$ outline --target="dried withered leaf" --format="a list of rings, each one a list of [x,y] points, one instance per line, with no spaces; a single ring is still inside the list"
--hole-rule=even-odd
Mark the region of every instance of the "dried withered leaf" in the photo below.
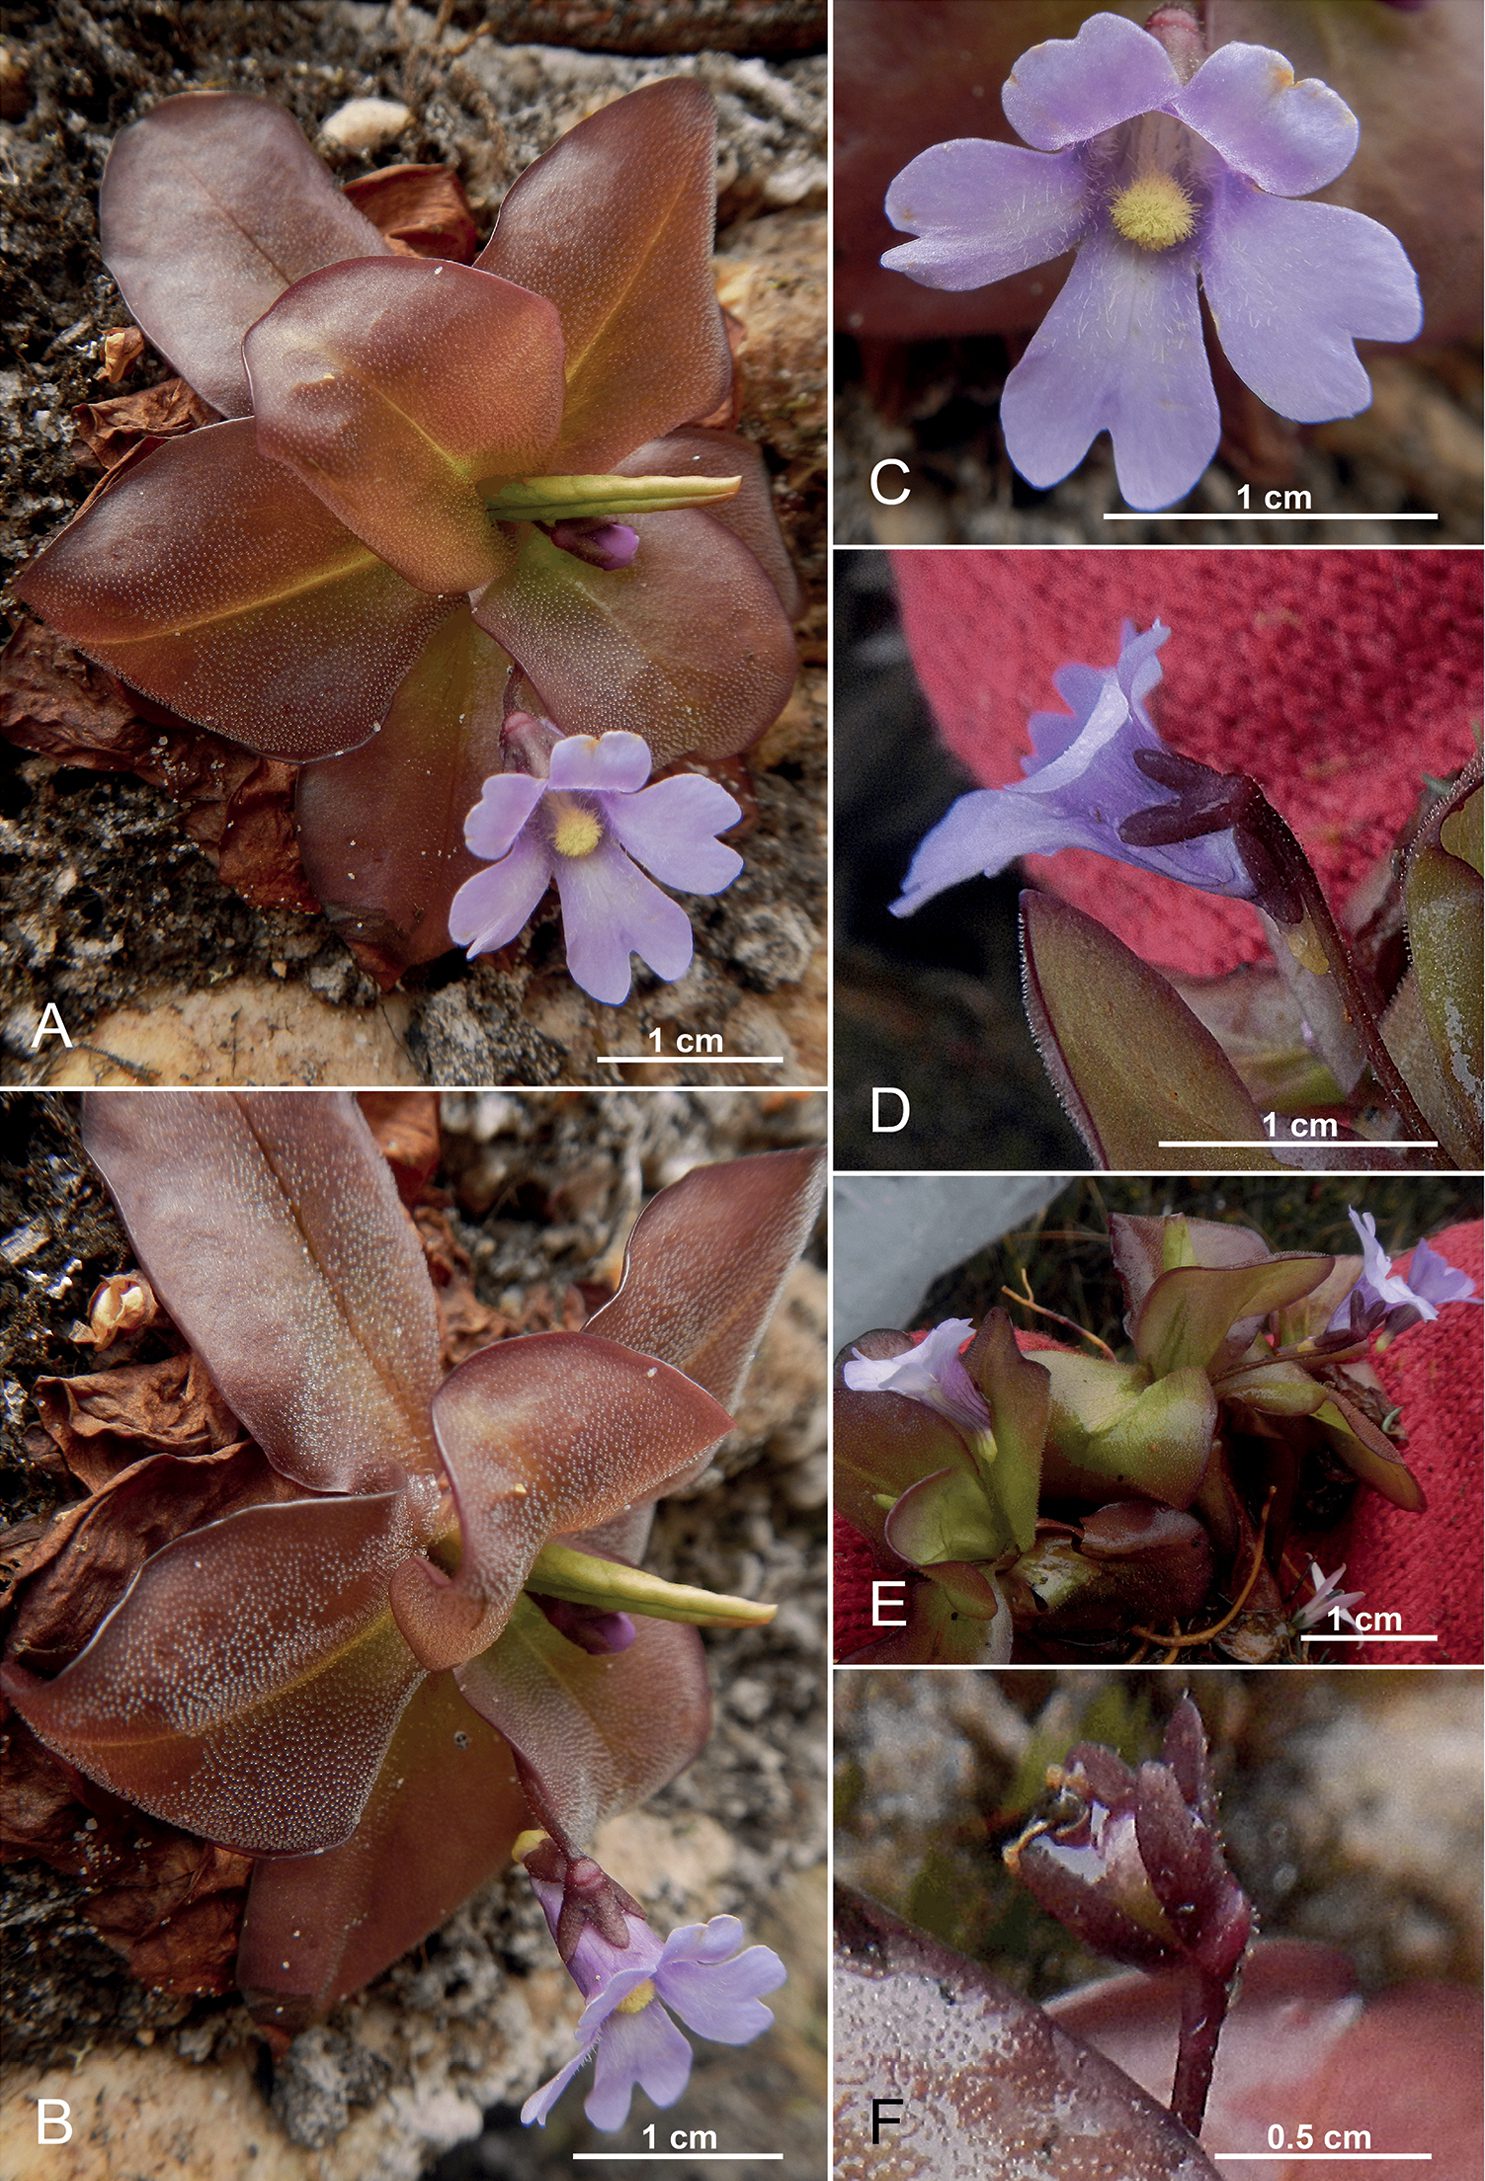
[[[86,659],[42,623],[27,621],[20,624],[4,655],[6,687],[0,699],[0,735],[23,748],[84,769],[127,771],[168,791],[183,808],[186,832],[211,856],[225,882],[255,906],[285,906],[313,912],[318,906],[304,879],[295,838],[291,797],[296,770],[165,715],[127,691],[115,676]],[[147,707],[160,724],[140,716]]]
[[[131,323],[111,329],[104,334],[101,348],[105,379],[111,384],[119,384],[144,351],[146,345],[144,335],[138,326]]]
[[[72,414],[79,436],[105,470],[113,470],[147,434],[162,438],[182,433],[214,419],[216,414],[181,377],[170,377],[156,385],[98,402],[75,405]]]
[[[127,1956],[133,1975],[179,1995],[222,1994],[232,1989],[232,1972],[251,1861],[156,1822],[89,1781],[43,1746],[19,1717],[12,1714],[4,1728],[4,1765],[0,1769],[0,1856],[35,1858],[98,1889],[82,1905],[101,1938]]]
[[[153,1455],[119,1472],[86,1500],[61,1512],[16,1574],[8,1602],[15,1604],[12,1645],[21,1662],[33,1671],[56,1672],[82,1649],[148,1557],[186,1531],[228,1515],[241,1507],[294,1496],[293,1487],[274,1473],[257,1447],[241,1442],[189,1461],[169,1454]]]
[[[343,194],[401,253],[469,264],[478,249],[478,230],[456,169],[447,165],[395,164],[344,184]]]
[[[42,1378],[33,1387],[33,1398],[45,1429],[73,1474],[91,1490],[98,1491],[116,1472],[151,1454],[204,1455],[242,1439],[241,1429],[198,1358],[188,1350],[148,1363],[123,1366],[70,1379]]]
[[[441,1148],[438,1093],[368,1091],[357,1093],[358,1103],[380,1150],[390,1166],[403,1203],[411,1207],[420,1198],[437,1165]]]

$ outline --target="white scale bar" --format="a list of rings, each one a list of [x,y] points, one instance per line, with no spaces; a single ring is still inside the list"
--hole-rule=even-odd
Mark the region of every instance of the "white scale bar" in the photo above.
[[[573,2162],[592,2161],[615,2162],[670,2162],[686,2160],[723,2161],[782,2161],[783,2153],[778,2151],[767,2153],[726,2153],[718,2151],[644,2151],[621,2153],[572,2153]]]
[[[1300,1638],[1301,1642],[1382,1643],[1431,1643],[1440,1640],[1437,1634],[1416,1635],[1380,1634],[1363,1634],[1350,1634],[1305,1635]]]
[[[675,1054],[669,1055],[626,1056],[622,1055],[598,1055],[598,1059],[612,1064],[635,1065],[782,1065],[784,1056],[751,1056]]]
[[[1244,2153],[1214,2151],[1208,2154],[1215,2160],[1234,2162],[1326,2162],[1338,2160],[1380,2162],[1432,2162],[1432,2153],[1384,2153],[1355,2150],[1339,2152],[1304,2152],[1300,2151]]]
[[[1276,515],[1271,508],[1243,508],[1235,515],[1163,515],[1157,508],[1146,515],[1107,515],[1102,519],[1108,523],[1272,523],[1437,523],[1438,515],[1328,515],[1320,508],[1304,508],[1296,515]]]
[[[1157,1148],[1258,1148],[1273,1150],[1281,1146],[1290,1150],[1326,1147],[1336,1150],[1403,1152],[1415,1148],[1438,1148],[1437,1140],[1418,1139],[1401,1142],[1364,1140],[1346,1141],[1333,1137],[1280,1137],[1250,1140],[1157,1140]]]

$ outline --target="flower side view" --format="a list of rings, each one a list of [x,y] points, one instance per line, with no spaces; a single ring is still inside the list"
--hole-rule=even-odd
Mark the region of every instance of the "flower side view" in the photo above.
[[[1129,842],[1120,828],[1151,806],[1156,786],[1136,760],[1141,752],[1169,756],[1146,703],[1163,677],[1157,655],[1171,631],[1158,620],[1144,633],[1124,621],[1117,662],[1110,669],[1068,663],[1054,675],[1055,686],[1072,711],[1035,713],[1029,721],[1033,752],[1021,761],[1025,778],[1006,787],[973,790],[960,797],[918,848],[892,913],[908,916],[941,891],[976,873],[993,877],[1021,856],[1077,846],[1211,892],[1253,899],[1259,888],[1230,826],[1195,838],[1141,845]]]
[[[1109,12],[1090,15],[1073,39],[1046,40],[1021,56],[1002,90],[1002,106],[1022,145],[966,137],[927,148],[893,180],[885,202],[890,221],[916,239],[887,251],[882,264],[929,286],[958,291],[987,285],[1076,251],[1074,267],[1005,387],[1000,410],[1010,461],[1036,487],[1053,486],[1076,468],[1101,430],[1110,433],[1120,490],[1133,508],[1166,508],[1190,490],[1216,452],[1220,426],[1197,294],[1204,293],[1222,349],[1239,377],[1270,409],[1303,424],[1350,416],[1369,406],[1371,385],[1354,347],[1357,340],[1411,341],[1423,325],[1417,279],[1402,247],[1386,227],[1348,208],[1297,201],[1334,181],[1352,161],[1359,122],[1338,94],[1316,78],[1298,82],[1281,53],[1235,42],[1205,56],[1202,31],[1185,9],[1160,8],[1145,29]]]
[[[568,968],[576,983],[603,1003],[621,1005],[631,990],[630,953],[636,953],[666,982],[683,977],[693,955],[689,917],[643,873],[691,893],[718,894],[730,885],[742,870],[742,857],[715,837],[743,816],[737,801],[716,783],[700,775],[679,775],[648,786],[651,754],[642,737],[625,731],[565,737],[550,723],[515,712],[507,721],[503,739],[513,762],[532,767],[492,775],[465,824],[466,845],[490,866],[462,884],[450,908],[450,936],[473,956],[503,947],[522,930],[550,885],[556,884],[561,903]]]
[[[1348,1215],[1359,1237],[1363,1255],[1363,1272],[1354,1290],[1336,1310],[1331,1327],[1354,1325],[1359,1329],[1380,1323],[1391,1337],[1416,1322],[1437,1320],[1440,1307],[1451,1302],[1484,1303],[1468,1274],[1448,1262],[1421,1237],[1413,1250],[1408,1276],[1393,1272],[1393,1261],[1377,1239],[1375,1215],[1351,1210]]]
[[[584,2103],[591,2124],[611,2132],[625,2125],[634,2088],[639,2087],[662,2109],[673,2105],[687,2086],[693,2057],[690,2044],[672,2017],[677,2014],[695,2034],[726,2044],[745,2045],[771,2026],[774,2017],[761,1998],[786,1980],[786,1966],[770,1948],[745,1944],[745,1928],[736,1916],[720,1915],[657,1937],[639,1907],[589,1858],[567,1856],[549,1836],[524,1835],[514,1849],[535,1891],[564,1964],[587,2002],[577,2030],[579,2051],[522,2106],[522,2122],[543,2125],[563,2092],[588,2060],[594,2063],[594,2081]]]

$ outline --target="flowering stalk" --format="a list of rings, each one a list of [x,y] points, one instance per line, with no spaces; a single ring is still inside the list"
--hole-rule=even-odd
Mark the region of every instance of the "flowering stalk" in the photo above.
[[[1157,784],[1181,791],[1176,800],[1130,815],[1118,828],[1120,839],[1136,849],[1175,843],[1229,826],[1256,882],[1256,904],[1283,941],[1273,948],[1281,967],[1311,968],[1312,942],[1323,956],[1345,1032],[1355,1032],[1379,1088],[1405,1127],[1421,1141],[1431,1132],[1390,1052],[1349,948],[1302,846],[1255,779],[1245,774],[1221,774],[1177,753],[1136,749],[1133,764]],[[1324,1039],[1328,1008],[1316,1005],[1316,979],[1308,976],[1299,998],[1318,1038]],[[1354,1073],[1344,1050],[1326,1054],[1339,1074]],[[1450,1163],[1440,1150],[1426,1162],[1436,1166]]]

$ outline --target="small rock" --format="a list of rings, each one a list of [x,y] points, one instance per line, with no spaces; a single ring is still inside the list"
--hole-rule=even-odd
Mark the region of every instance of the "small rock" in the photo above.
[[[351,100],[331,114],[322,125],[321,139],[338,149],[354,154],[373,151],[392,141],[410,125],[414,117],[410,109],[399,101],[369,97]]]

